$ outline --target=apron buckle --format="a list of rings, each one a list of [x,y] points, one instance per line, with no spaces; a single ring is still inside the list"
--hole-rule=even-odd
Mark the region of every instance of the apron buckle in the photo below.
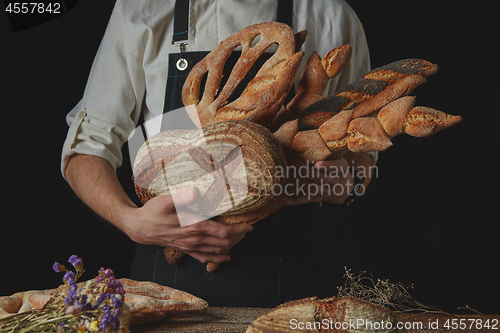
[[[176,62],[176,66],[178,70],[183,71],[187,69],[188,65],[188,61],[184,58],[183,59],[183,54],[185,51],[185,47],[188,43],[187,41],[186,42],[182,42],[178,43],[174,42],[171,43],[175,46],[179,46],[180,48],[180,59]]]

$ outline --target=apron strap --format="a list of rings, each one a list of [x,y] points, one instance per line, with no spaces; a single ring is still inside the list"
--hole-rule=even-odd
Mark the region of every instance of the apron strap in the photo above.
[[[176,0],[175,4],[174,15],[174,29],[172,39],[172,43],[175,45],[188,40],[189,11],[189,0]],[[276,22],[279,22],[287,24],[292,28],[293,14],[293,0],[278,0]]]
[[[293,0],[279,0],[278,3],[276,22],[279,22],[284,23],[292,27],[293,15]]]
[[[174,29],[173,33],[172,42],[174,45],[184,41],[188,41],[188,35],[189,13],[189,8],[190,0],[176,0],[174,11]]]

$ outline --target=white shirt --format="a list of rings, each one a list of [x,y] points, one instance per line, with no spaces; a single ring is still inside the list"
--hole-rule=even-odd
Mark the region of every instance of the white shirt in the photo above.
[[[66,117],[69,128],[62,152],[61,168],[63,175],[70,156],[77,153],[100,156],[109,162],[115,169],[122,164],[122,147],[135,127],[142,111],[146,121],[161,115],[164,108],[169,53],[179,53],[179,48],[172,45],[174,10],[175,0],[117,0],[107,28],[93,64],[82,99]],[[329,82],[325,95],[331,95],[370,71],[369,53],[363,28],[354,11],[342,0],[294,0],[292,31],[308,30],[308,36],[302,47],[305,55],[298,73],[300,74],[307,59],[314,49],[322,56],[332,49],[341,45],[351,44],[353,52],[349,66],[336,78]],[[210,51],[224,39],[249,25],[262,22],[275,21],[277,8],[277,0],[191,0],[189,12],[189,33],[186,51]]]

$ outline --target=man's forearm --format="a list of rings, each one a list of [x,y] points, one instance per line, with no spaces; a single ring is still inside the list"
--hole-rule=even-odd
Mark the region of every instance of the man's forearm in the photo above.
[[[185,227],[181,227],[175,207],[173,196],[167,195],[155,197],[142,207],[138,208],[124,191],[112,167],[104,159],[95,156],[78,154],[72,156],[67,166],[65,174],[68,182],[80,199],[99,215],[120,229],[134,241],[141,244],[152,244],[172,248],[187,253],[202,262],[218,263],[230,260],[227,251],[242,238],[248,232],[252,230],[252,226],[229,226],[210,220],[205,220]],[[197,193],[194,188],[189,188],[176,193],[175,203],[182,206],[190,203],[196,199]]]
[[[77,154],[72,156],[67,166],[65,174],[67,181],[79,198],[100,216],[114,225],[124,231],[123,219],[129,210],[137,207],[128,196],[123,189],[113,169],[105,159],[91,155]]]

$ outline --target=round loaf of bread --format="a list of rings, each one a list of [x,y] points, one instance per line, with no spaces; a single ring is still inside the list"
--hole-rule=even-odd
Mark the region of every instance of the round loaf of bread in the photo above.
[[[143,203],[158,195],[170,195],[193,185],[199,193],[196,201],[186,206],[189,210],[198,215],[211,217],[241,214],[255,210],[267,204],[273,197],[273,189],[285,181],[284,168],[286,161],[283,151],[278,141],[267,128],[247,120],[233,120],[211,124],[201,129],[189,130],[174,130],[162,132],[152,137],[139,149],[134,165],[134,180],[137,194]]]

